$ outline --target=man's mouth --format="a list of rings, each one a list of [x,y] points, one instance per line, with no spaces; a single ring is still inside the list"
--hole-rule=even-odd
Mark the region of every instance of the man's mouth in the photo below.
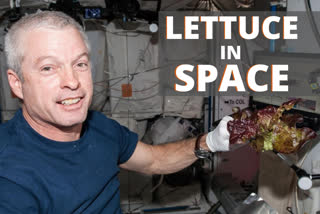
[[[79,97],[77,98],[72,98],[66,99],[57,103],[67,106],[71,105],[76,104],[79,102],[81,101],[79,100],[83,99]]]

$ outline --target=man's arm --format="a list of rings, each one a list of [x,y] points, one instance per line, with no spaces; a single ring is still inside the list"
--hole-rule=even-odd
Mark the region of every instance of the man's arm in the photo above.
[[[119,166],[123,168],[147,174],[167,174],[175,172],[180,170],[192,164],[197,159],[194,153],[195,142],[196,138],[188,139],[176,142],[158,145],[149,145],[139,141],[135,150],[133,154],[129,160],[125,163]],[[205,141],[206,136],[202,136],[200,141],[202,148],[207,148]]]
[[[197,158],[194,153],[195,145],[196,138],[192,138],[176,142],[158,145],[149,145],[139,141],[135,150],[133,154],[128,161],[120,165],[120,167],[130,170],[138,171],[139,172],[149,174],[166,174],[176,172],[192,164]],[[227,122],[233,118],[225,117],[220,123],[216,129],[208,134],[201,137],[200,140],[200,147],[204,149],[209,149],[213,152],[220,151],[227,151],[229,148],[229,133],[227,130]]]

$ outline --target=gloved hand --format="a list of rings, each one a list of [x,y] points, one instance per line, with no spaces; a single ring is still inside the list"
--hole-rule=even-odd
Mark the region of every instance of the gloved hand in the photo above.
[[[212,131],[207,134],[206,141],[207,145],[212,152],[223,151],[229,151],[229,140],[230,134],[227,129],[227,123],[231,120],[233,120],[233,118],[229,116],[224,116],[216,128]]]

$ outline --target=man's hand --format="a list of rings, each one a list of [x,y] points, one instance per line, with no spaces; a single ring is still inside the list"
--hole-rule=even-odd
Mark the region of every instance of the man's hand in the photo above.
[[[233,118],[229,116],[225,116],[220,122],[216,128],[212,131],[207,134],[206,141],[207,145],[212,152],[225,151],[229,151],[229,140],[230,134],[227,129],[227,123],[231,120],[233,120]]]

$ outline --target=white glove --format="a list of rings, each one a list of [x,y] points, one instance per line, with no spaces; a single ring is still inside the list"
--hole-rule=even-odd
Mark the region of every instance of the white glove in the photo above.
[[[227,129],[227,123],[232,120],[233,120],[233,118],[229,116],[224,116],[218,125],[213,131],[209,132],[206,138],[206,141],[207,145],[212,152],[223,151],[229,151],[229,140],[230,134]]]

